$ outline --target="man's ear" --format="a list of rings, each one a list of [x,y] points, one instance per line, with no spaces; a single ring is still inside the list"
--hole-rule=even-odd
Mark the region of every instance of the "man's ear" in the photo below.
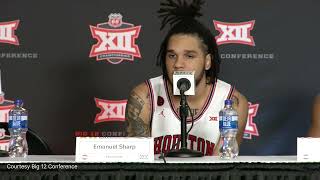
[[[211,54],[207,54],[205,58],[205,70],[209,70],[211,67],[211,62],[212,64],[211,59],[212,58]]]

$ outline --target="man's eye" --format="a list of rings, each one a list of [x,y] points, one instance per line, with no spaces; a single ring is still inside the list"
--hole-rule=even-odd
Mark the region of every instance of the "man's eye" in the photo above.
[[[168,58],[172,59],[173,58],[176,56],[173,54],[168,54],[168,56],[167,54]]]
[[[194,58],[194,55],[186,55],[188,59],[190,59]]]

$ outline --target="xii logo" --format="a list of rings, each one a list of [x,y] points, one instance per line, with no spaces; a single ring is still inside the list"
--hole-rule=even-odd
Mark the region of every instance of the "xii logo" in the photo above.
[[[252,139],[252,136],[259,136],[259,134],[257,126],[255,122],[254,123],[254,118],[257,114],[259,106],[259,104],[253,104],[249,102],[248,105],[249,105],[248,114],[247,122],[244,133],[243,138],[248,139]]]
[[[127,102],[127,100],[115,100],[117,101],[111,100],[106,100],[95,98],[95,100],[97,107],[101,109],[101,111],[98,115],[97,113],[94,123],[108,122],[111,121],[125,121],[125,110]]]
[[[19,42],[17,36],[15,34],[15,30],[17,29],[19,22],[19,20],[14,20],[16,21],[4,22],[0,22],[0,43],[6,43],[15,45],[19,45]]]
[[[214,26],[216,30],[220,32],[220,34],[214,38],[216,38],[217,45],[232,43],[244,44],[247,45],[251,46],[255,46],[254,40],[250,33],[254,26],[255,22],[255,20],[249,21],[247,22],[235,23],[221,22],[219,21],[213,20]]]
[[[141,58],[139,47],[135,43],[135,41],[138,37],[140,32],[141,26],[134,26],[133,24],[122,22],[122,15],[118,13],[112,13],[108,16],[109,18],[108,22],[98,24],[97,26],[90,26],[92,37],[98,40],[97,44],[93,45],[90,53],[89,57],[96,57],[96,61],[106,60],[113,64],[119,64],[124,60],[133,61],[135,57]]]

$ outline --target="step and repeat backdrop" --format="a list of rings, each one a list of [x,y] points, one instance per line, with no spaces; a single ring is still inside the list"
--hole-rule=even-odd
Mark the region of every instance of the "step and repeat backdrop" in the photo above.
[[[125,108],[129,92],[134,86],[147,79],[161,74],[160,68],[156,66],[156,56],[167,29],[160,31],[160,22],[156,13],[160,6],[160,1],[140,0],[133,1],[127,0],[95,0],[91,1],[61,0],[46,1],[36,0],[29,1],[9,0],[1,0],[0,5],[0,62],[2,90],[5,94],[5,103],[0,106],[0,121],[5,123],[13,100],[19,98],[24,101],[24,106],[29,112],[29,127],[48,143],[54,154],[75,154],[75,136],[126,136]],[[311,109],[314,96],[320,92],[319,67],[320,14],[318,10],[320,6],[318,1],[311,0],[301,1],[245,1],[228,0],[222,1],[208,0],[202,9],[203,15],[199,20],[207,26],[216,37],[222,63],[219,78],[234,85],[249,101],[249,115],[241,150],[241,155],[287,155],[296,154],[296,137],[306,136],[311,120]],[[6,149],[9,136],[0,127],[0,148]]]

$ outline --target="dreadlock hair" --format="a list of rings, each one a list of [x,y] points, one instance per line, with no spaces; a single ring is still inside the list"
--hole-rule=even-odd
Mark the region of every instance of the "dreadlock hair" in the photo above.
[[[160,4],[162,6],[158,12],[161,19],[162,17],[162,21],[160,31],[169,23],[171,26],[171,28],[165,37],[161,44],[160,49],[157,56],[157,65],[161,66],[164,77],[168,79],[167,69],[165,64],[166,54],[169,39],[174,35],[180,34],[185,35],[192,35],[197,37],[201,40],[203,47],[204,52],[210,54],[211,58],[211,65],[210,69],[205,72],[209,83],[214,83],[218,76],[220,64],[220,60],[217,45],[214,37],[211,33],[210,30],[201,23],[194,18],[202,16],[202,15],[199,11],[204,3],[202,0],[194,0],[189,4],[185,1],[178,0],[175,3],[174,0],[165,0],[167,1]]]

